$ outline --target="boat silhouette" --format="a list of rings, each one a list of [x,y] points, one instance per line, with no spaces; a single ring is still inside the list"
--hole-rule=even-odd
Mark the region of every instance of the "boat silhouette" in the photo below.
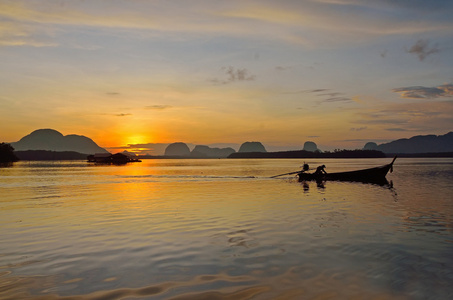
[[[318,182],[321,181],[349,181],[380,184],[383,185],[388,183],[386,176],[389,171],[392,172],[393,170],[393,164],[397,157],[395,156],[391,163],[381,166],[370,168],[358,170],[343,172],[328,173],[320,172],[309,173],[304,170],[297,172],[297,175],[300,181],[307,181],[314,180]]]

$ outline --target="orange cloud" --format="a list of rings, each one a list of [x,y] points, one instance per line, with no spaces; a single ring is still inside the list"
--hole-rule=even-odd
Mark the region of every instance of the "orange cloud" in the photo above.
[[[393,92],[400,93],[402,98],[428,99],[443,97],[453,97],[453,84],[446,84],[435,87],[413,86],[408,87],[396,88],[392,90]]]

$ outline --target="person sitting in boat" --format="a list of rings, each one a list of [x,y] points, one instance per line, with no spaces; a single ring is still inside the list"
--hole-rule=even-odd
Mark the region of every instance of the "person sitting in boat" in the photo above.
[[[304,163],[303,166],[303,168],[301,172],[305,172],[309,170],[309,165],[306,163]]]
[[[326,166],[324,165],[320,165],[322,166],[318,166],[314,174],[318,175],[327,174],[326,170],[325,172],[325,168]]]

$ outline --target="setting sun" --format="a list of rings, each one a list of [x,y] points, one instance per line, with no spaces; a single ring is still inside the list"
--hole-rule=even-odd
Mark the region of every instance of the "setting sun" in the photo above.
[[[137,135],[134,135],[126,137],[126,142],[124,143],[125,145],[138,144],[143,144],[148,142],[153,141],[153,137],[151,136]]]

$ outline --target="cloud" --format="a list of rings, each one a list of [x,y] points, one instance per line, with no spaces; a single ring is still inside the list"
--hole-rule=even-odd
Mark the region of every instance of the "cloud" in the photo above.
[[[332,91],[329,89],[322,88],[318,89],[304,90],[292,92],[285,92],[282,94],[295,94],[306,93],[315,94],[316,96],[324,98],[324,99],[320,101],[318,101],[322,103],[329,102],[359,102],[349,97],[345,97],[344,93]],[[327,91],[331,91],[331,92],[327,92]],[[302,108],[297,108],[300,109]]]
[[[276,66],[275,69],[277,71],[283,71],[290,70],[293,68],[290,66]]]
[[[101,113],[97,115],[108,116],[123,117],[131,116],[134,114],[128,113]]]
[[[349,102],[354,101],[350,98],[346,97],[332,97],[328,98],[322,101],[323,102]]]
[[[282,94],[295,94],[312,93],[317,93],[327,91],[330,89],[313,89],[311,90],[304,90],[290,91],[282,92]]]
[[[2,13],[0,12],[0,46],[21,46],[26,45],[34,47],[55,47],[59,45],[53,41],[52,37],[53,33],[51,29],[46,29],[42,26],[38,25],[33,26],[30,24],[26,24],[2,19]],[[0,11],[2,8],[0,4]]]
[[[250,75],[248,74],[248,70],[244,68],[242,69],[234,69],[234,68],[230,66],[231,67],[226,68],[226,73],[228,76],[228,81],[234,82],[235,81],[246,81],[253,80],[257,77],[254,75]]]
[[[149,105],[151,106],[146,106],[145,109],[150,110],[162,110],[172,108],[172,106],[170,105]]]
[[[408,50],[405,52],[417,55],[420,61],[422,61],[428,56],[432,54],[440,52],[440,49],[437,48],[437,44],[431,47],[429,46],[429,42],[428,40],[420,39]]]
[[[355,123],[360,123],[369,125],[372,124],[376,125],[379,124],[386,124],[391,125],[389,124],[396,125],[404,125],[408,124],[408,120],[406,117],[405,119],[401,118],[391,118],[387,117],[377,118],[370,115],[369,118],[370,119],[358,121]]]
[[[399,126],[407,124],[410,117],[406,114],[407,108],[397,107],[399,108],[388,109],[374,110],[362,112],[358,113],[359,119],[353,123],[359,124],[370,125],[375,125],[384,124],[388,125]]]
[[[325,99],[320,102],[326,103],[325,102],[329,103],[336,102],[351,102],[354,100],[351,98],[343,96],[345,94],[344,93],[332,91],[333,92],[327,92],[325,91],[330,91],[330,89],[315,89],[306,91],[308,93],[313,93],[317,96],[325,98]]]
[[[174,3],[170,1],[120,1],[107,4],[102,1],[66,1],[57,6],[53,0],[30,1],[2,0],[0,4],[0,45],[28,44],[37,46],[50,45],[68,45],[58,40],[58,36],[71,32],[76,28],[96,28],[102,30],[111,30],[139,38],[149,35],[154,36],[168,36],[193,34],[198,37],[203,35],[233,37],[249,39],[277,39],[286,43],[311,46],[322,45],[343,44],[388,35],[414,34],[440,32],[449,35],[453,27],[450,15],[452,4],[447,1],[435,5],[410,2],[410,10],[422,17],[416,19],[408,12],[408,6],[398,5],[391,1],[318,0],[304,1],[285,0],[279,1],[224,1],[220,3],[213,1],[194,0],[189,3]],[[14,28],[2,30],[2,24],[11,20]],[[429,9],[430,14],[423,13]]]
[[[402,132],[409,131],[409,130],[402,128],[388,128],[384,130],[388,131],[397,132]]]
[[[216,78],[211,80],[210,81],[217,84],[226,84],[243,81],[252,81],[256,79],[256,75],[249,74],[249,71],[245,68],[235,68],[231,66],[227,67],[222,67],[221,69],[224,74],[227,78],[220,79]]]
[[[168,144],[166,143],[146,143],[144,144],[129,144],[125,146],[112,147],[108,147],[108,150],[112,151],[124,150],[128,151],[133,152],[139,155],[148,155],[146,154],[155,155],[163,155]]]
[[[361,142],[366,143],[370,141],[370,139],[339,139],[334,141],[343,142]],[[392,140],[386,139],[379,139],[373,138],[373,141],[377,143],[383,143],[391,141]]]
[[[327,91],[330,89],[312,89],[314,90],[309,90],[306,92],[311,93],[315,93]]]
[[[350,131],[356,131],[357,132],[362,131],[368,129],[368,127],[364,126],[365,127],[354,128],[350,128]]]
[[[368,110],[362,107],[358,110],[356,115],[350,119],[352,124],[360,124],[360,126],[367,126],[373,129],[379,128],[389,132],[408,131],[439,132],[443,131],[448,132],[453,128],[453,101],[415,101],[409,104],[405,103],[400,103],[384,104],[380,107],[374,108]]]
[[[393,92],[400,93],[402,99],[403,98],[428,99],[443,97],[453,97],[453,84],[446,84],[435,87],[431,87],[415,86],[408,87],[396,88],[392,90]]]

